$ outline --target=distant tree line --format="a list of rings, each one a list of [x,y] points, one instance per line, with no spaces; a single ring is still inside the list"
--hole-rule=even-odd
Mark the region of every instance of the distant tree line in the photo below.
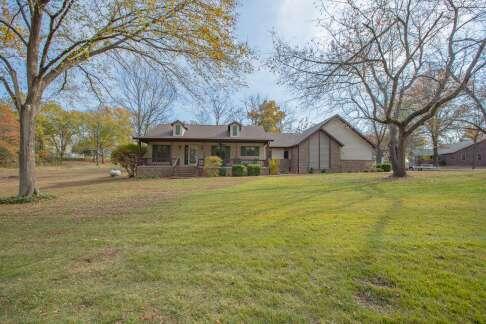
[[[40,113],[36,116],[35,145],[36,159],[38,163],[62,163],[68,152],[85,157],[97,163],[104,163],[106,155],[118,145],[130,142],[132,134],[131,115],[127,109],[104,106],[94,110],[82,111],[65,109],[60,103],[52,102],[41,103]],[[0,164],[12,165],[18,163],[19,124],[18,114],[8,103],[0,103]]]

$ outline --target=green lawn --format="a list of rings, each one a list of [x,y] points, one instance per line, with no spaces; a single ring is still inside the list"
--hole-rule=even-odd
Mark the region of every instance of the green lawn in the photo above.
[[[238,178],[209,178],[181,180],[135,180],[106,178],[106,170],[76,167],[71,169],[45,169],[40,172],[41,185],[57,198],[32,204],[0,206],[0,322],[74,321],[133,322],[144,320],[156,322],[346,322],[379,321],[408,322],[486,322],[486,171],[416,173],[404,180],[390,180],[380,173]],[[14,193],[16,180],[6,171],[0,174],[0,196]]]

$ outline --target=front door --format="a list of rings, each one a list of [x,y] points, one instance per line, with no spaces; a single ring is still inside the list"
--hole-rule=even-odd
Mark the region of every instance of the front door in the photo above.
[[[184,150],[184,165],[196,165],[197,161],[197,146],[193,145],[185,145]]]

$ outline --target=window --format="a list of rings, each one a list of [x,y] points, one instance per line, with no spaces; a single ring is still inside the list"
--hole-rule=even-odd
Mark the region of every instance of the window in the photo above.
[[[464,152],[462,152],[462,154],[461,158],[463,161],[466,160],[466,153]]]
[[[181,134],[181,126],[180,124],[176,124],[175,127],[175,134],[178,136],[182,135]]]
[[[480,153],[478,153],[477,158],[478,161],[481,161],[482,158]]]
[[[171,162],[171,146],[169,145],[152,145],[152,161],[155,162]]]
[[[259,155],[259,147],[257,146],[241,146],[241,150],[240,154],[241,156],[245,156],[258,157]]]
[[[232,128],[232,136],[238,136],[238,125],[233,125]]]
[[[284,152],[284,159],[289,159],[289,152],[290,151],[286,150]]]

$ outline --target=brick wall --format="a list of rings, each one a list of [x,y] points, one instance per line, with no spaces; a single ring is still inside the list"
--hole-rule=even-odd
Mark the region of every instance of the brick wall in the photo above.
[[[359,171],[370,170],[372,167],[373,161],[369,160],[341,160],[341,171],[344,172],[349,172],[353,171],[354,172]]]
[[[136,176],[140,178],[144,178],[163,177],[169,177],[173,176],[173,168],[171,167],[157,166],[138,166],[136,172]]]

